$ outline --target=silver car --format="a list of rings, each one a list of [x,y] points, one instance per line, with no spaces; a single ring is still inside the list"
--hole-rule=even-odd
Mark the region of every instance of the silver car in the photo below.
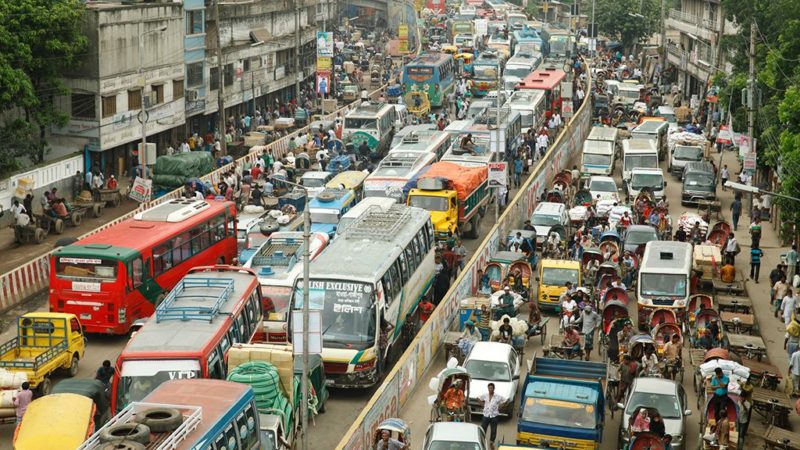
[[[498,342],[476,342],[464,362],[464,366],[471,378],[469,388],[469,404],[472,414],[480,416],[483,412],[483,403],[479,398],[488,392],[488,384],[493,383],[495,387],[495,393],[507,400],[499,408],[500,416],[511,416],[514,406],[516,394],[520,376],[520,360],[518,354],[511,345]]]
[[[692,415],[687,406],[687,398],[684,388],[673,380],[646,377],[635,379],[624,404],[617,404],[618,408],[625,409],[620,426],[618,441],[618,448],[625,448],[628,443],[630,434],[628,428],[631,421],[631,415],[639,407],[651,408],[657,410],[663,419],[666,433],[672,436],[671,450],[681,450],[685,449],[686,431],[686,416]]]
[[[438,422],[430,425],[426,432],[423,447],[424,450],[449,450],[453,449],[466,450],[487,450],[485,433],[481,427],[475,424],[460,422]]]

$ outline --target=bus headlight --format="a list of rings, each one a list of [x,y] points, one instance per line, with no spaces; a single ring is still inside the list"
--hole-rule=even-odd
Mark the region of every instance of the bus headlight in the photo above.
[[[126,308],[119,308],[118,311],[118,322],[121,323],[125,323],[126,321]]]

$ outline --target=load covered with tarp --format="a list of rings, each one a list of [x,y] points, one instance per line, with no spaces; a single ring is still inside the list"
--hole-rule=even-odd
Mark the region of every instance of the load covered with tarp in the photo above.
[[[706,138],[702,135],[692,133],[683,131],[670,134],[668,137],[668,145],[671,152],[677,145],[688,146],[698,146],[704,149],[706,141]]]
[[[438,162],[431,165],[427,172],[420,176],[418,180],[429,179],[443,179],[448,180],[450,187],[456,190],[459,200],[464,201],[480,186],[485,183],[488,177],[488,169],[485,167],[465,167],[455,163],[445,162]]]
[[[211,152],[199,151],[192,151],[194,152],[182,153],[171,156],[161,156],[157,158],[154,170],[153,181],[157,191],[159,188],[171,190],[178,188],[184,185],[189,179],[202,177],[214,170],[214,160]]]

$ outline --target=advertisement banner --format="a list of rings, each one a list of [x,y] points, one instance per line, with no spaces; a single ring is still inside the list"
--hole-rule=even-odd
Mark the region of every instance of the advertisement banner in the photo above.
[[[419,346],[406,351],[409,355],[405,362],[398,372],[399,380],[399,405],[402,407],[410,396],[416,383],[417,378],[417,350]],[[423,367],[427,366],[426,363]]]
[[[132,188],[129,195],[130,198],[141,203],[149,200],[151,195],[152,187],[152,180],[150,179],[145,180],[139,177],[136,177]]]
[[[386,380],[383,385],[383,389],[373,405],[365,416],[363,422],[362,433],[365,437],[364,442],[365,446],[364,449],[372,449],[374,443],[372,442],[373,432],[380,423],[385,420],[391,418],[398,417],[400,410],[398,394],[398,382],[399,376],[395,375],[391,380]]]
[[[316,87],[317,93],[324,96],[329,94],[330,88],[330,72],[318,72],[316,76]]]
[[[399,43],[398,49],[399,53],[404,54],[409,52],[408,41],[404,40],[400,40]]]
[[[399,39],[404,40],[408,40],[408,33],[409,29],[407,24],[400,24],[398,28],[398,35]]]
[[[317,57],[316,70],[318,72],[328,72],[328,73],[332,71],[332,58],[328,57]]]
[[[334,51],[334,41],[332,32],[317,32],[317,57],[327,57],[332,58]]]
[[[506,177],[507,163],[505,162],[490,162],[488,165],[489,174],[488,172],[488,187],[498,187],[507,185],[507,175]]]

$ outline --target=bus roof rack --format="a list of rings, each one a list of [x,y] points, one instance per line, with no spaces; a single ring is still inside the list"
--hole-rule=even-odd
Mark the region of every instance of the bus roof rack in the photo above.
[[[234,290],[234,280],[230,278],[210,278],[192,277],[182,279],[156,309],[156,321],[177,320],[185,321],[194,320],[201,320],[211,322],[219,313],[222,306],[230,297]],[[195,290],[190,294],[189,289]],[[182,300],[182,304],[176,304]]]
[[[398,233],[400,228],[411,218],[411,210],[407,207],[403,205],[395,205],[386,210],[371,210],[362,215],[357,221],[347,228],[345,238],[362,239],[378,239],[388,241]]]
[[[291,267],[298,261],[297,257],[304,242],[300,239],[289,238],[274,242],[270,241],[253,257],[252,266]]]

